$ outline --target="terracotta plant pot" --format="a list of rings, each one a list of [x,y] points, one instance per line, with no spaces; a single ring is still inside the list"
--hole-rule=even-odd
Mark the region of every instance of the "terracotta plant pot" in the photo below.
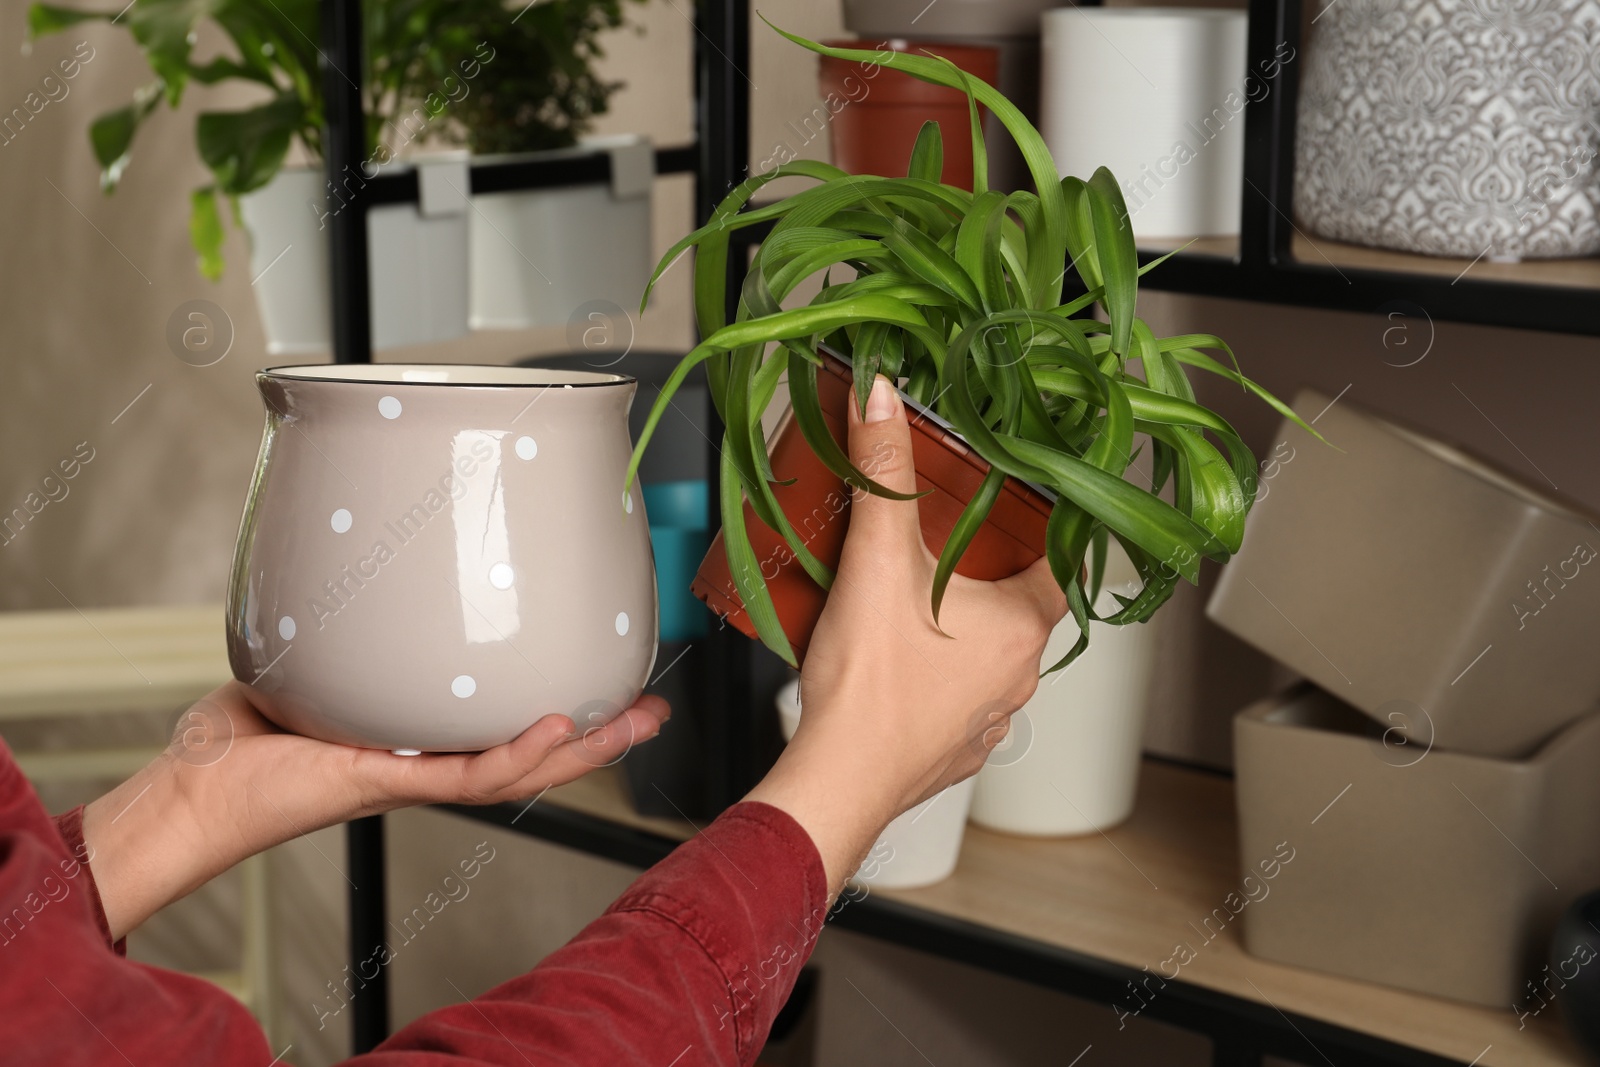
[[[609,721],[640,695],[656,652],[657,604],[647,519],[639,487],[621,493],[630,452],[627,419],[637,382],[621,374],[534,368],[377,364],[281,367],[256,375],[267,413],[258,462],[244,508],[227,596],[227,639],[231,668],[263,713],[287,730],[342,744],[410,751],[474,751],[510,741],[546,714],[569,714],[582,730]]]
[[[833,163],[849,173],[903,177],[921,126],[930,119],[939,123],[943,139],[943,182],[969,189],[974,181],[970,116],[966,94],[952,88],[925,83],[897,71],[866,63],[821,57],[818,80],[828,114]],[[998,79],[999,53],[997,48],[930,42],[897,41],[830,41],[830,46],[876,51],[885,48],[906,52],[926,51],[945,58],[968,73],[993,86]]]
[[[1241,871],[1239,888],[1194,926],[1208,940],[1239,916],[1247,951],[1278,962],[1535,1015],[1550,993],[1542,966],[1562,909],[1600,880],[1600,714],[1582,717],[1523,759],[1492,759],[1409,744],[1326,693],[1305,684],[1239,712],[1233,725]]]
[[[774,478],[793,484],[773,486],[775,498],[811,552],[830,567],[838,564],[847,528],[852,490],[817,459],[791,416],[786,415],[769,446]],[[922,531],[929,548],[937,554],[990,467],[942,420],[903,397],[911,412],[912,444],[918,491],[931,491],[918,502]],[[1008,478],[987,521],[979,528],[956,570],[960,575],[993,581],[1016,574],[1044,556],[1046,523],[1054,501],[1043,489]],[[746,527],[785,633],[800,659],[824,606],[827,593],[806,574],[781,536],[761,522],[746,503]],[[716,613],[753,639],[757,633],[735,590],[719,530],[693,582],[692,591]],[[842,448],[846,445],[848,403],[853,402],[849,364],[829,357],[817,380],[825,421]]]

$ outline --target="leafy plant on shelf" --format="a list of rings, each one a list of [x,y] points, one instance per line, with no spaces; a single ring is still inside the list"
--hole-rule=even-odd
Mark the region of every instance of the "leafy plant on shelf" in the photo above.
[[[501,0],[458,1],[452,19],[471,41],[486,40],[496,51],[496,61],[485,65],[472,90],[456,108],[453,133],[478,154],[539,151],[571,147],[591,128],[594,118],[608,111],[610,97],[623,83],[601,80],[592,65],[604,55],[599,36],[624,25],[624,3],[641,3],[645,0],[548,0],[535,4],[518,3],[510,16]]]
[[[132,101],[95,119],[88,132],[105,193],[114,191],[129,165],[136,133],[162,103],[176,110],[189,84],[247,83],[260,91],[261,99],[238,109],[203,111],[196,120],[196,147],[212,179],[191,194],[190,234],[203,275],[216,280],[222,274],[223,205],[265,186],[276,176],[296,143],[313,163],[321,160],[324,117],[318,0],[141,0],[123,7],[120,1],[105,11],[35,3],[28,10],[30,40],[89,21],[124,26],[144,52],[155,79],[136,91]],[[589,66],[602,54],[596,35],[621,23],[621,0],[548,0],[520,14],[503,0],[368,0],[363,4],[365,160],[381,167],[411,139],[469,143],[469,122],[491,120],[482,150],[570,145],[585,130],[618,86],[597,80]],[[232,50],[201,62],[195,55],[199,32],[209,24],[219,30]],[[480,85],[494,87],[493,113],[475,95]]]
[[[693,367],[702,363],[725,431],[720,472],[725,549],[737,591],[765,645],[794,662],[745,527],[743,503],[786,540],[810,576],[826,589],[834,576],[808,549],[774,497],[760,418],[786,376],[796,423],[820,461],[858,490],[903,499],[854,468],[825,425],[816,382],[825,347],[849,360],[862,409],[876,373],[898,382],[913,401],[945,419],[991,467],[940,554],[931,599],[935,620],[950,576],[1009,476],[1040,485],[1057,495],[1047,526],[1048,561],[1082,633],[1058,670],[1085,650],[1109,537],[1121,543],[1144,583],[1102,621],[1118,625],[1144,621],[1171,596],[1178,578],[1196,582],[1201,558],[1225,560],[1238,549],[1257,485],[1255,458],[1227,420],[1197,402],[1185,369],[1196,368],[1236,383],[1292,419],[1288,407],[1241,374],[1226,343],[1208,334],[1159,337],[1135,313],[1139,276],[1161,261],[1139,268],[1128,214],[1117,181],[1102,167],[1086,180],[1059,176],[1040,134],[1002,94],[937,57],[831,48],[779,30],[788,39],[821,55],[883,66],[968,93],[975,161],[973,191],[941,184],[942,143],[936,123],[923,126],[904,178],[853,176],[816,161],[795,161],[744,181],[723,200],[708,223],[683,239],[663,257],[651,285],[686,248],[695,248],[694,300],[702,341],[679,364],[650,413],[629,477],[673,393]],[[1017,141],[1039,192],[988,189],[979,104],[993,111]],[[726,322],[725,278],[732,230],[773,222],[745,274],[733,323]],[[818,184],[754,209],[749,202],[770,180],[802,177]],[[1135,435],[1147,436],[1151,473],[1148,490],[1123,478],[1136,457]],[[805,307],[782,307],[803,281],[821,274],[823,288]],[[1082,280],[1083,295],[1062,300],[1067,264]]]

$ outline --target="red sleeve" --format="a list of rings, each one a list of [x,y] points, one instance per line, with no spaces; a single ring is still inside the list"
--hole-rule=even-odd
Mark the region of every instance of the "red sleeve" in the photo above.
[[[81,839],[81,813],[67,813],[60,828],[50,819],[4,744],[0,741],[0,1048],[8,1065],[80,1067],[162,1063],[264,1065],[272,1059],[260,1028],[240,1002],[207,981],[129,961],[114,952]]]
[[[801,827],[777,808],[750,803],[737,805],[643,876],[600,918],[529,973],[472,1001],[436,1011],[403,1029],[375,1052],[350,1062],[367,1067],[524,1067],[607,1067],[634,1063],[673,1067],[727,1067],[752,1063],[826,920],[826,884],[819,854]],[[127,961],[114,951],[82,841],[80,811],[53,822],[0,741],[0,1043],[8,1067],[118,1067],[129,1062],[260,1067],[273,1061],[264,1036],[244,1006],[203,979]]]
[[[647,1064],[659,1067],[729,1067],[752,1064],[827,919],[826,880],[819,855],[806,832],[786,813],[764,804],[744,803],[732,808],[637,881],[605,914],[530,972],[471,1001],[435,1011],[400,1031],[373,1053],[349,1062],[364,1067],[420,1067],[437,1064],[578,1067]]]

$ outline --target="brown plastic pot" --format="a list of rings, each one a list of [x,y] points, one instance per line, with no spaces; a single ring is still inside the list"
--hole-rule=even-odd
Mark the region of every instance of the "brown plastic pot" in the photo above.
[[[769,449],[773,474],[779,482],[794,479],[791,485],[773,485],[775,498],[809,550],[830,568],[838,564],[848,524],[853,491],[816,458],[791,414],[778,427]],[[960,515],[990,467],[944,422],[903,396],[912,416],[912,448],[918,490],[929,492],[918,500],[920,523],[926,543],[935,554],[941,550]],[[1020,572],[1044,555],[1046,525],[1053,501],[1043,490],[1009,477],[987,521],[980,527],[956,569],[958,574],[981,580],[998,580]],[[746,502],[745,524],[781,623],[798,659],[802,658],[828,594],[802,569],[783,537],[760,521]],[[753,639],[758,635],[735,590],[719,530],[690,590],[728,623]],[[817,381],[825,421],[842,448],[846,445],[848,403],[853,403],[850,365],[830,355]]]
[[[939,122],[943,140],[943,182],[970,189],[973,181],[971,124],[967,98],[961,91],[924,82],[873,63],[821,57],[818,79],[826,108],[832,116],[829,126],[834,164],[852,174],[904,176],[920,128],[929,119]],[[830,41],[829,46],[876,51],[928,52],[946,58],[966,72],[993,86],[998,81],[999,51],[993,47],[898,40],[880,42]]]

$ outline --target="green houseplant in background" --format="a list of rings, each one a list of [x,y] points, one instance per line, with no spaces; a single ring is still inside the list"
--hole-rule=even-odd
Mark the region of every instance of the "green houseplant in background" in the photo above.
[[[624,26],[626,5],[644,0],[550,0],[509,10],[498,0],[469,0],[453,9],[450,18],[467,41],[486,41],[495,49],[495,61],[484,64],[469,93],[453,106],[448,141],[465,144],[478,161],[530,165],[601,155],[609,157],[610,180],[542,188],[486,187],[476,194],[471,215],[470,322],[475,329],[515,329],[564,324],[594,312],[597,323],[610,324],[613,313],[633,303],[648,279],[652,259],[651,194],[655,154],[644,136],[585,137],[621,84],[600,79],[593,66],[602,56],[602,35]]]
[[[1087,180],[1060,177],[1038,132],[1003,95],[934,57],[831,48],[778,30],[788,39],[818,54],[897,69],[923,80],[966,90],[973,113],[981,102],[1007,127],[1028,165],[1038,193],[988,189],[981,130],[974,121],[976,172],[973,192],[938,184],[943,150],[937,125],[924,128],[904,178],[853,176],[816,161],[796,161],[749,179],[729,193],[708,223],[683,239],[662,258],[656,278],[687,248],[696,248],[694,303],[703,340],[685,357],[653,408],[634,463],[683,376],[703,362],[726,431],[722,446],[723,550],[749,629],[792,664],[796,637],[770,592],[744,510],[783,537],[793,561],[822,590],[833,581],[829,562],[817,557],[779,503],[760,420],[783,377],[788,381],[796,431],[830,474],[860,490],[893,496],[852,465],[827,427],[816,383],[830,351],[850,363],[861,406],[876,372],[900,383],[910,400],[948,423],[990,467],[940,552],[933,591],[934,618],[949,579],[1010,477],[1043,487],[1055,494],[1042,548],[1083,635],[1056,667],[1069,663],[1087,647],[1092,608],[1109,538],[1121,543],[1144,584],[1103,621],[1124,624],[1144,621],[1171,596],[1178,578],[1196,582],[1201,558],[1224,560],[1238,549],[1257,485],[1255,459],[1228,421],[1196,402],[1185,368],[1196,368],[1234,382],[1296,421],[1289,408],[1239,372],[1225,343],[1210,334],[1158,338],[1135,311],[1140,268],[1119,184],[1103,167]],[[734,322],[725,321],[725,275],[731,230],[773,222],[744,277]],[[818,183],[775,203],[749,210],[750,199],[768,182],[786,176]],[[1135,434],[1145,435],[1151,478],[1147,489],[1123,478],[1136,457]],[[821,276],[823,288],[804,308],[781,306],[802,281]],[[1064,301],[1063,280],[1069,262],[1087,291]],[[1106,319],[1089,317],[1097,303]]]
[[[622,24],[621,0],[547,0],[521,14],[497,0],[370,0],[363,9],[365,68],[362,79],[368,159],[382,165],[418,135],[489,152],[569,147],[605,107],[620,84],[600,80],[590,68],[602,54],[597,35]],[[191,82],[206,86],[232,82],[260,86],[265,99],[236,109],[202,112],[196,122],[196,147],[213,180],[192,193],[191,235],[206,277],[221,276],[222,201],[255,192],[275,178],[295,143],[314,161],[320,160],[323,105],[317,43],[320,35],[317,0],[208,0],[143,0],[124,8],[98,11],[35,2],[27,13],[30,40],[90,21],[124,26],[145,53],[154,77],[130,102],[95,119],[88,132],[106,193],[114,190],[131,161],[136,132],[163,103],[176,109]],[[232,51],[201,62],[194,57],[197,34],[207,21],[219,29]],[[449,110],[466,128],[438,121]],[[503,50],[513,60],[494,68],[493,58]]]
[[[597,78],[592,65],[601,56],[600,35],[622,24],[624,0],[549,0],[531,7],[494,0],[372,0],[364,5],[363,105],[367,121],[365,165],[330,196],[320,173],[323,108],[317,0],[143,0],[122,10],[89,10],[39,3],[29,9],[29,35],[35,38],[89,21],[111,22],[126,28],[144,52],[154,77],[129,103],[96,118],[88,132],[106,192],[112,192],[136,157],[136,134],[161,106],[178,107],[189,85],[249,84],[260,97],[232,110],[205,110],[196,119],[196,148],[210,179],[191,194],[190,235],[205,277],[222,275],[226,218],[244,223],[252,238],[251,278],[267,278],[255,288],[273,354],[325,351],[328,331],[324,220],[370,178],[422,143],[484,152],[563,148],[576,144],[620,85]],[[464,201],[445,216],[420,219],[411,205],[387,205],[371,209],[374,342],[378,347],[457,336],[467,328],[468,214]],[[223,49],[203,59],[200,31],[216,31]],[[468,182],[459,168],[448,177],[464,196]],[[296,145],[310,165],[285,165]]]

